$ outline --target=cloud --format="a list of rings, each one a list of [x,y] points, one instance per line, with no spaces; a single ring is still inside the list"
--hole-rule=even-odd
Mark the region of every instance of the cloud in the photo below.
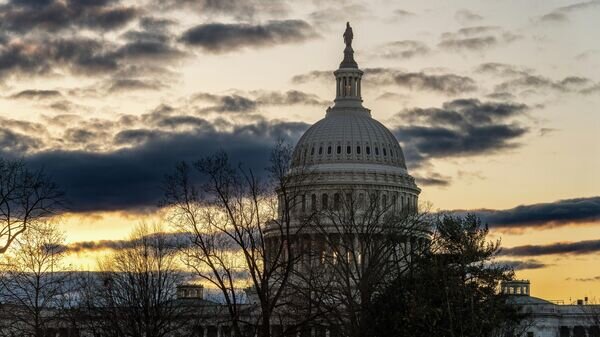
[[[56,68],[65,68],[77,73],[97,73],[116,70],[118,62],[110,56],[102,43],[93,39],[81,38],[57,39],[13,41],[0,47],[0,78],[11,75],[42,75],[51,73]]]
[[[476,72],[491,75],[502,78],[504,80],[495,86],[495,94],[499,95],[503,93],[511,94],[511,92],[519,91],[527,93],[542,93],[549,90],[564,93],[571,93],[592,94],[597,91],[600,92],[600,83],[594,83],[589,78],[578,76],[567,76],[559,80],[555,80],[536,74],[530,69],[507,64],[490,62],[492,63],[483,63],[476,68]]]
[[[542,203],[518,206],[514,208],[503,210],[474,210],[478,215],[493,228],[504,229],[511,229],[547,227],[553,227],[581,223],[591,223],[600,221],[600,197],[591,197],[587,198],[566,199],[548,203]]]
[[[60,1],[56,0],[44,1],[18,1],[14,0],[0,7],[0,27],[5,30],[23,33],[34,30],[54,32],[60,30],[79,28],[86,28],[104,31],[114,30],[120,28],[134,19],[138,13],[138,8],[119,5],[112,5],[110,1]]]
[[[403,145],[407,158],[407,162],[417,166],[430,158],[436,158],[490,154],[519,146],[515,141],[527,132],[527,128],[515,122],[508,122],[509,119],[518,117],[528,110],[528,106],[516,103],[482,102],[477,99],[457,99],[443,104],[441,108],[415,108],[407,110],[397,115],[405,126],[396,127],[392,131]]]
[[[523,261],[515,260],[503,260],[497,261],[497,263],[508,267],[516,271],[523,270],[539,269],[547,267],[549,265],[537,260],[533,259],[528,259]]]
[[[289,90],[285,92],[271,91],[256,91],[252,92],[256,97],[257,104],[264,105],[292,105],[296,104],[311,105],[326,105],[330,103],[330,101],[320,99],[317,95],[295,90]]]
[[[153,81],[136,79],[115,79],[110,81],[108,89],[109,93],[121,92],[126,91],[126,92],[143,90],[160,90],[166,86],[157,81]]]
[[[39,139],[25,134],[19,133],[3,127],[0,127],[0,153],[5,151],[12,152],[26,152],[35,149],[40,148],[42,144],[41,140]]]
[[[406,18],[410,17],[415,16],[415,14],[409,11],[401,9],[397,9],[393,11],[393,14],[395,18]]]
[[[273,91],[256,90],[246,94],[240,93],[225,95],[218,95],[207,93],[198,93],[193,96],[193,101],[202,101],[214,104],[208,107],[202,108],[201,111],[206,112],[224,112],[241,113],[254,111],[260,106],[283,105],[327,105],[329,101],[322,100],[316,95],[296,90],[290,90],[285,92]]]
[[[59,91],[55,90],[35,90],[32,89],[28,90],[24,90],[10,96],[10,98],[17,99],[28,99],[37,100],[54,99],[63,97]]]
[[[251,21],[257,17],[281,17],[286,15],[289,11],[289,5],[285,2],[274,0],[220,0],[216,1],[212,0],[166,0],[158,2],[160,8],[169,10],[174,9],[184,9],[193,11],[195,13],[209,17],[213,17],[216,15],[223,15],[232,17],[239,21]]]
[[[459,10],[455,13],[454,18],[461,24],[466,24],[478,21],[480,21],[484,18],[480,15],[475,13],[468,10],[462,9],[460,10]]]
[[[165,79],[167,72],[164,68],[171,62],[189,54],[178,47],[169,29],[169,24],[156,19],[144,18],[139,23],[138,29],[125,32],[120,39],[109,39],[92,34],[76,34],[72,36],[60,33],[54,34],[50,37],[38,34],[27,34],[16,37],[10,37],[7,42],[0,45],[0,80],[11,77],[24,77],[65,74],[78,75],[106,75],[117,74],[122,78],[126,77],[131,78],[133,74],[146,76],[150,75],[161,76],[161,80]]]
[[[181,161],[192,162],[222,149],[228,152],[233,160],[242,163],[260,174],[267,165],[270,151],[279,138],[294,144],[309,125],[298,122],[276,122],[258,121],[251,124],[230,126],[225,130],[218,130],[215,125],[207,122],[201,127],[195,127],[183,132],[137,128],[131,129],[124,129],[114,135],[113,143],[120,148],[97,151],[56,149],[29,151],[37,145],[35,140],[7,130],[0,130],[0,154],[6,157],[23,157],[33,167],[42,167],[67,194],[69,210],[76,212],[88,211],[141,209],[156,206],[162,195],[161,187],[165,175],[172,172],[175,164]],[[96,133],[111,128],[108,123],[89,121],[83,129],[66,132],[72,140],[80,140],[84,141],[88,138],[104,137],[102,144],[106,146],[108,136]],[[153,123],[175,123],[167,113],[162,115],[155,114]]]
[[[441,92],[451,95],[455,95],[476,90],[475,82],[469,77],[452,74],[434,75],[429,75],[422,72],[417,73],[400,73],[394,76],[395,84],[401,87],[420,90]]]
[[[438,47],[448,50],[459,51],[467,50],[474,51],[480,51],[500,44],[501,43],[509,43],[521,37],[514,34],[503,30],[499,27],[491,26],[476,26],[472,27],[462,28],[455,32],[449,32],[442,34],[441,40],[438,44]]]
[[[302,84],[319,81],[323,82],[326,81],[334,81],[333,71],[325,70],[327,71],[316,70],[307,73],[295,75],[291,78],[292,83],[297,84]]]
[[[329,29],[331,26],[336,25],[339,29],[343,29],[345,22],[349,21],[355,23],[371,17],[370,8],[360,4],[336,4],[336,7],[331,7],[321,8],[308,14],[309,21],[315,26],[321,28]]]
[[[66,252],[71,253],[79,253],[91,251],[110,250],[123,250],[135,247],[143,240],[147,240],[148,244],[159,243],[173,249],[178,248],[182,248],[188,245],[192,234],[186,233],[170,232],[172,233],[155,233],[145,236],[141,239],[108,240],[86,241],[73,242],[63,247]]]
[[[230,112],[237,113],[254,111],[258,104],[252,99],[237,94],[225,95],[216,95],[208,93],[199,93],[194,95],[193,100],[206,101],[215,104],[212,106],[203,108],[202,111],[209,112]]]
[[[380,57],[391,59],[398,58],[402,59],[406,59],[411,58],[417,56],[422,56],[426,55],[430,53],[430,48],[425,44],[419,41],[411,40],[403,40],[401,41],[396,41],[387,43],[377,48],[376,55]]]
[[[451,178],[447,176],[440,175],[439,173],[430,173],[425,176],[414,176],[415,179],[418,185],[423,186],[435,186],[442,187],[449,186],[451,182]]]
[[[226,53],[249,47],[253,48],[257,48],[290,43],[296,43],[305,41],[319,36],[307,22],[300,20],[272,20],[263,24],[221,23],[211,23],[198,25],[184,32],[181,38],[183,42],[191,46],[199,47],[209,52],[216,53]]]
[[[600,8],[600,1],[590,1],[577,3],[571,5],[560,7],[544,15],[540,19],[540,21],[545,22],[552,23],[569,21],[568,20],[569,15],[577,11],[588,10],[598,8]]]
[[[406,72],[401,70],[390,68],[364,68],[364,73],[363,82],[364,86],[394,86],[414,90],[418,90],[436,92],[448,95],[455,95],[463,93],[475,91],[477,88],[476,82],[470,77],[453,74],[431,74],[424,72]],[[296,75],[292,77],[292,82],[298,84],[310,83],[314,81],[322,81],[333,82],[333,72],[316,70],[303,74]]]
[[[534,256],[557,255],[562,255],[566,254],[573,255],[594,254],[600,252],[600,240],[585,240],[587,241],[569,242],[559,242],[543,245],[527,245],[505,248],[501,250],[500,254],[504,256]]]

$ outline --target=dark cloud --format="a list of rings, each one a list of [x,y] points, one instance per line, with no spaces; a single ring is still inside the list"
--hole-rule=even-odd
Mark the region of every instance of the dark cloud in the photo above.
[[[324,71],[316,70],[310,72],[293,76],[291,80],[294,84],[301,84],[319,81],[319,82],[330,81],[334,81],[333,71]]]
[[[24,90],[10,96],[10,98],[19,99],[32,99],[37,100],[52,99],[61,98],[62,94],[56,90],[36,90],[30,89],[32,90]]]
[[[594,254],[600,252],[600,240],[585,240],[587,241],[569,242],[559,242],[543,245],[526,245],[507,248],[503,248],[500,254],[506,256],[533,256],[556,255],[561,255],[568,254],[573,255]]]
[[[258,105],[253,99],[236,94],[228,95],[217,95],[206,93],[199,93],[194,96],[194,100],[209,102],[215,104],[212,106],[203,108],[202,111],[209,112],[228,112],[237,113],[254,111]]]
[[[43,145],[40,139],[25,134],[19,133],[3,127],[0,127],[0,153],[5,151],[8,152],[26,152],[35,149],[39,148]]]
[[[431,91],[451,95],[455,95],[475,91],[477,88],[476,82],[470,77],[453,74],[430,74],[423,72],[406,72],[401,70],[390,68],[365,68],[363,80],[364,87],[373,86],[395,86],[415,90]],[[291,81],[297,84],[308,83],[315,81],[333,81],[333,72],[325,71],[311,71],[311,72],[294,76]]]
[[[0,6],[0,27],[5,30],[25,33],[33,30],[48,31],[54,31],[66,29],[73,29],[83,27],[104,31],[118,29],[136,18],[138,11],[135,7],[130,7],[119,5],[115,5],[107,1],[90,2],[80,1],[56,1],[12,1],[7,4]]]
[[[263,105],[292,105],[296,104],[313,105],[326,105],[330,103],[330,101],[320,99],[317,95],[295,90],[290,90],[285,92],[269,91],[256,91],[252,93],[256,96],[256,103]]]
[[[14,134],[5,135],[0,132],[0,149],[5,157],[24,157],[32,167],[44,167],[46,172],[66,191],[69,202],[69,206],[72,211],[87,211],[140,209],[155,206],[162,196],[161,185],[165,175],[172,172],[175,164],[183,160],[191,162],[222,149],[228,152],[235,163],[240,162],[259,173],[267,166],[270,151],[279,138],[294,144],[309,125],[297,122],[272,122],[260,121],[249,125],[233,126],[227,131],[220,131],[210,124],[184,132],[170,132],[146,129],[135,129],[123,130],[114,136],[114,143],[122,146],[122,149],[106,151],[58,150],[39,151],[30,153],[26,152],[32,145],[20,140],[14,140]],[[156,123],[168,123],[169,114],[155,118]],[[96,127],[86,126],[90,133],[107,127],[100,123]],[[80,132],[78,137],[94,137]]]
[[[117,60],[109,55],[104,44],[93,39],[73,38],[69,39],[41,40],[28,40],[13,42],[0,47],[0,78],[11,75],[41,75],[50,73],[56,68],[67,68],[73,72],[84,73],[98,73],[115,70],[117,66]]]
[[[475,211],[486,222],[493,228],[517,228],[515,229],[531,227],[533,228],[540,227],[551,227],[579,223],[590,223],[600,221],[600,197],[592,197],[588,198],[583,198],[560,200],[555,202],[526,205],[522,205],[511,209],[501,210],[479,210]]]
[[[119,92],[126,92],[144,90],[159,90],[165,87],[161,82],[155,81],[135,79],[115,79],[110,81],[108,89],[108,92],[112,93]]]
[[[485,96],[488,98],[498,100],[507,101],[511,101],[515,99],[517,97],[516,96],[510,93],[506,92],[494,92],[487,95]]]
[[[401,9],[397,9],[393,11],[393,15],[397,18],[406,18],[410,17],[415,16],[415,14],[409,11],[408,11]]]
[[[577,11],[595,9],[600,7],[600,1],[590,1],[577,3],[571,5],[560,7],[542,16],[540,19],[543,22],[547,22],[552,23],[568,21],[568,18],[570,14]]]
[[[183,8],[191,10],[196,13],[210,17],[217,15],[221,15],[233,17],[239,21],[249,21],[258,17],[283,17],[289,12],[288,3],[276,0],[182,0],[164,0],[158,2],[160,7],[167,9],[181,9]]]
[[[328,30],[337,27],[342,30],[345,22],[349,21],[355,23],[363,20],[371,16],[370,8],[361,4],[344,4],[338,3],[333,7],[324,7],[312,12],[308,14],[309,21],[316,27],[323,28]]]
[[[454,17],[458,22],[462,24],[466,24],[482,20],[484,18],[480,15],[465,9],[460,9],[462,10],[458,10],[455,14]]]
[[[451,182],[451,178],[450,177],[441,175],[437,173],[430,173],[424,176],[416,176],[414,177],[418,185],[423,186],[433,186],[442,187],[449,186]]]
[[[501,43],[509,43],[519,38],[520,36],[514,34],[503,30],[501,28],[493,26],[478,26],[474,27],[469,27],[460,29],[455,32],[449,32],[442,34],[441,40],[438,44],[439,47],[448,50],[462,51],[463,50],[483,50],[497,45]]]
[[[215,53],[225,53],[248,47],[256,48],[289,43],[298,43],[318,36],[314,30],[307,22],[300,20],[286,20],[276,21],[269,21],[264,24],[246,24],[234,23],[230,24],[220,23],[211,23],[198,25],[186,31],[182,36],[181,40],[188,45],[200,47],[207,51]]]
[[[493,75],[504,79],[502,82],[495,86],[495,94],[500,95],[505,93],[508,94],[517,91],[528,93],[532,93],[544,92],[550,90],[565,93],[571,93],[592,94],[600,90],[600,83],[594,83],[589,78],[578,76],[567,76],[560,80],[554,80],[540,75],[534,74],[532,70],[513,65],[491,62],[493,63],[483,63],[476,68],[476,72],[484,74]]]
[[[411,58],[415,56],[422,56],[427,54],[430,52],[430,48],[422,42],[413,40],[404,40],[402,41],[396,41],[385,44],[377,48],[376,55],[381,57],[393,59],[396,58],[406,59]]]
[[[108,240],[86,241],[75,242],[64,246],[65,251],[69,253],[79,253],[92,251],[109,250],[123,250],[133,248],[140,244],[141,241],[144,240],[151,245],[159,239],[162,244],[173,249],[178,248],[182,248],[190,244],[191,233],[176,233],[155,233],[147,235],[140,239]]]
[[[255,111],[259,106],[280,105],[327,105],[329,101],[322,100],[316,95],[296,90],[291,90],[284,92],[257,90],[249,93],[249,95],[238,94],[218,95],[207,93],[198,93],[192,97],[196,101],[210,102],[212,106],[201,108],[202,112],[226,112],[239,113]]]
[[[523,74],[513,79],[507,80],[495,86],[495,91],[499,92],[503,92],[511,90],[518,90],[539,92],[540,91],[551,90],[568,93],[569,92],[592,93],[592,87],[588,86],[591,80],[581,77],[570,76],[556,81],[546,77],[530,74]]]
[[[403,145],[407,155],[407,162],[417,165],[421,162],[430,158],[489,154],[518,146],[514,141],[526,133],[527,128],[515,122],[508,122],[509,118],[519,117],[528,109],[527,105],[512,103],[482,102],[476,99],[457,99],[443,104],[441,108],[416,108],[405,111],[398,115],[408,126],[401,126],[391,130]]]
[[[475,81],[468,77],[453,74],[429,75],[422,72],[417,73],[410,73],[398,74],[394,77],[395,83],[399,86],[409,88],[412,90],[416,89],[418,90],[433,91],[445,93],[451,95],[455,95],[476,90],[476,86]]]
[[[582,278],[577,278],[573,279],[576,281],[583,282],[595,282],[600,281],[600,276],[594,276],[596,277]]]
[[[520,67],[513,65],[495,62],[489,62],[487,63],[483,63],[478,66],[475,70],[476,72],[480,73],[506,77],[507,76],[516,76],[525,75],[532,71],[531,70]]]
[[[528,259],[523,261],[515,260],[506,260],[496,261],[500,264],[508,267],[516,271],[523,270],[539,269],[547,267],[549,265],[534,259]]]
[[[98,139],[98,133],[89,130],[78,128],[70,128],[65,130],[63,137],[66,140],[72,143],[85,144],[89,143],[93,140]]]
[[[169,72],[165,68],[169,63],[187,55],[185,51],[179,48],[172,34],[169,30],[170,24],[159,19],[143,18],[139,23],[138,29],[130,30],[122,34],[122,39],[112,40],[90,34],[80,34],[69,37],[59,33],[48,36],[31,34],[8,39],[8,42],[0,45],[0,80],[13,76],[29,76],[62,74],[66,72],[79,75],[104,75],[117,74],[122,78],[130,78],[138,76],[157,75],[163,81]]]

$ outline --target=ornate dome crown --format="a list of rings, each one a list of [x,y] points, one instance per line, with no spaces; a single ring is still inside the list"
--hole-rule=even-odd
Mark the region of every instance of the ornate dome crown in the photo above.
[[[351,44],[353,36],[351,28],[348,24],[344,37],[346,47],[344,51],[344,58],[339,69],[334,72],[336,80],[336,97],[334,106],[329,108],[325,117],[309,128],[301,138],[296,146],[294,153],[294,165],[334,165],[346,163],[353,167],[375,168],[375,166],[387,166],[386,171],[393,170],[406,172],[406,165],[402,150],[396,138],[384,125],[371,117],[370,111],[362,106],[361,89],[361,80],[363,73],[359,68],[353,57],[353,50]]]

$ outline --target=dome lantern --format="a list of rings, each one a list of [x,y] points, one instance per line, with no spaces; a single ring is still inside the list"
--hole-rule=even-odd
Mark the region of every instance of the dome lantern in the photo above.
[[[336,79],[336,90],[335,107],[362,107],[361,88],[361,80],[363,73],[359,68],[354,58],[354,52],[352,48],[353,32],[349,22],[347,22],[346,29],[343,35],[344,41],[346,46],[344,50],[344,58],[340,64],[339,69],[334,72]]]

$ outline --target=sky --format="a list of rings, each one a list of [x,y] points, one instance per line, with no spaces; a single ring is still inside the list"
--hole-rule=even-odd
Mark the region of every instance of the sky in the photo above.
[[[69,206],[57,218],[71,248],[71,262],[80,269],[95,269],[96,258],[122,242],[137,224],[164,219],[164,212],[157,208],[165,175],[180,161],[191,162],[222,149],[235,160],[258,170],[265,167],[269,151],[279,138],[294,144],[306,129],[322,117],[335,96],[333,73],[342,58],[342,35],[347,20],[353,25],[355,58],[364,73],[362,86],[364,105],[396,135],[404,151],[409,170],[422,190],[419,201],[435,210],[477,212],[490,226],[491,238],[502,240],[501,260],[514,266],[518,278],[531,279],[533,296],[567,301],[586,296],[600,299],[600,112],[600,73],[600,1],[488,1],[220,0],[0,0],[0,157],[22,158],[33,167],[42,167],[66,192]]]

